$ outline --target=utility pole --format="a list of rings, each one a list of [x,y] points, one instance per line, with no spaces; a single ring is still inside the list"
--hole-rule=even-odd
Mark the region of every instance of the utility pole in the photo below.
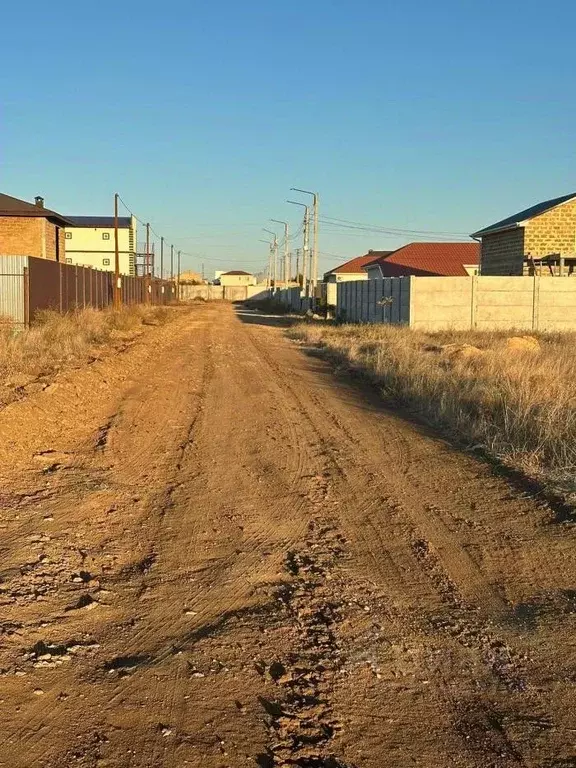
[[[282,224],[284,227],[284,252],[283,271],[283,275],[284,287],[287,288],[288,278],[288,273],[289,243],[289,224],[283,221],[271,219],[272,222]]]
[[[146,299],[146,303],[151,303],[151,299],[150,272],[150,226],[148,222],[146,225],[146,245],[145,268],[145,281]]]
[[[149,248],[150,244],[150,226],[148,222],[146,225],[146,245],[145,268],[145,273],[147,277],[149,275],[150,267],[150,252]]]
[[[161,237],[160,250],[160,279],[163,280],[164,270],[164,237]]]
[[[174,279],[174,247],[175,246],[171,245],[170,267],[170,280],[173,281]]]
[[[278,250],[278,242],[276,233],[270,230],[264,229],[262,230],[274,236],[272,247],[274,270],[273,272],[274,276],[274,294],[277,290],[278,278],[278,266],[277,262]]]
[[[181,252],[182,251],[178,250],[177,272],[177,283],[178,293],[177,297],[179,301],[180,298],[180,286],[181,264]]]
[[[311,195],[313,199],[314,231],[313,252],[311,270],[312,296],[315,298],[316,292],[318,269],[319,245],[319,195],[318,193],[296,188],[292,188],[291,191],[297,191],[301,193]]]
[[[305,299],[310,297],[310,287],[308,278],[309,260],[309,206],[300,202],[288,200],[288,203],[300,206],[305,209],[303,228],[303,243],[302,262],[303,290]]]
[[[269,247],[268,264],[266,284],[267,291],[270,291],[271,287],[272,271],[272,261],[273,247],[271,242],[267,240],[262,240],[262,239],[258,241],[261,242],[266,243]]]
[[[299,271],[300,253],[300,249],[296,249],[296,269],[295,273],[296,281],[299,285]]]
[[[113,305],[115,310],[120,310],[121,304],[121,286],[120,269],[119,246],[118,210],[118,204],[119,196],[116,192],[114,199],[114,230],[115,252],[114,286],[113,293]]]

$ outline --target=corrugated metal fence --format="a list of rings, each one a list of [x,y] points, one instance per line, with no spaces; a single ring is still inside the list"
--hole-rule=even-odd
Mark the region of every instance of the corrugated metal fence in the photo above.
[[[20,324],[25,324],[26,318],[25,275],[28,263],[28,256],[6,256],[0,258],[0,322],[8,322]]]
[[[0,256],[0,320],[14,324],[28,325],[38,310],[50,309],[62,313],[80,308],[92,307],[100,309],[113,304],[114,273],[25,256]],[[176,300],[176,286],[174,282],[144,277],[123,276],[121,280],[122,304],[135,304],[139,303],[166,304]]]
[[[341,320],[349,322],[390,323],[410,324],[410,301],[411,277],[399,277],[374,280],[341,282],[337,284],[337,317]],[[438,278],[429,278],[435,280]]]

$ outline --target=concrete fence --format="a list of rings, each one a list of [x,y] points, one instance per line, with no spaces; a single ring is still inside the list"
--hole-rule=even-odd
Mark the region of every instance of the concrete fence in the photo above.
[[[256,300],[269,298],[269,293],[265,286],[260,285],[252,286],[232,286],[200,285],[180,284],[180,301],[186,301],[203,300],[210,301],[225,300],[223,301],[239,302],[246,301],[250,299]]]
[[[339,319],[351,322],[397,323],[424,330],[471,330],[520,329],[537,331],[576,330],[576,279],[565,277],[520,277],[476,276],[472,277],[407,277],[338,283],[337,314]]]

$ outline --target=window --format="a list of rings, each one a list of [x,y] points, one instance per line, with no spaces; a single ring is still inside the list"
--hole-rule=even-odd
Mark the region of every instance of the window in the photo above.
[[[65,234],[65,238],[67,239],[71,239],[72,237],[72,232],[66,231]]]
[[[103,265],[106,266],[110,266],[110,259],[108,258],[103,258]]]
[[[103,233],[102,234],[102,239],[105,240],[110,240],[110,233],[105,232]]]
[[[68,264],[72,264],[72,259],[70,258],[66,258],[66,263]]]

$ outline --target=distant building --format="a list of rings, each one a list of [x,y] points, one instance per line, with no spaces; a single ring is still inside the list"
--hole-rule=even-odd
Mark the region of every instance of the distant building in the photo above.
[[[0,256],[5,255],[15,256],[20,255],[59,261],[63,261],[65,257],[65,244],[64,229],[70,223],[66,218],[55,212],[44,207],[44,198],[37,196],[34,204],[0,193]]]
[[[342,281],[360,280],[364,280],[368,279],[368,275],[364,267],[378,258],[390,254],[392,251],[369,251],[366,255],[357,257],[329,271],[324,274],[324,282],[329,283],[334,283]]]
[[[576,274],[576,193],[542,202],[476,232],[471,236],[481,240],[481,265],[480,270],[482,275],[521,275],[533,273],[555,275],[569,275]]]
[[[238,270],[221,273],[219,279],[221,285],[226,287],[247,286],[251,286],[256,284],[256,280],[253,274]]]
[[[449,242],[441,243],[437,242],[431,243],[418,242],[406,245],[386,255],[379,257],[365,266],[369,279],[379,279],[384,277],[415,276],[468,276],[477,274],[480,254],[480,248],[478,244],[473,242],[467,243]]]
[[[67,263],[97,268],[103,270],[113,271],[115,267],[115,250],[114,217],[108,216],[67,216],[70,223],[65,229],[66,247],[66,259]],[[136,251],[136,219],[132,217],[118,217],[120,274],[135,275]]]

